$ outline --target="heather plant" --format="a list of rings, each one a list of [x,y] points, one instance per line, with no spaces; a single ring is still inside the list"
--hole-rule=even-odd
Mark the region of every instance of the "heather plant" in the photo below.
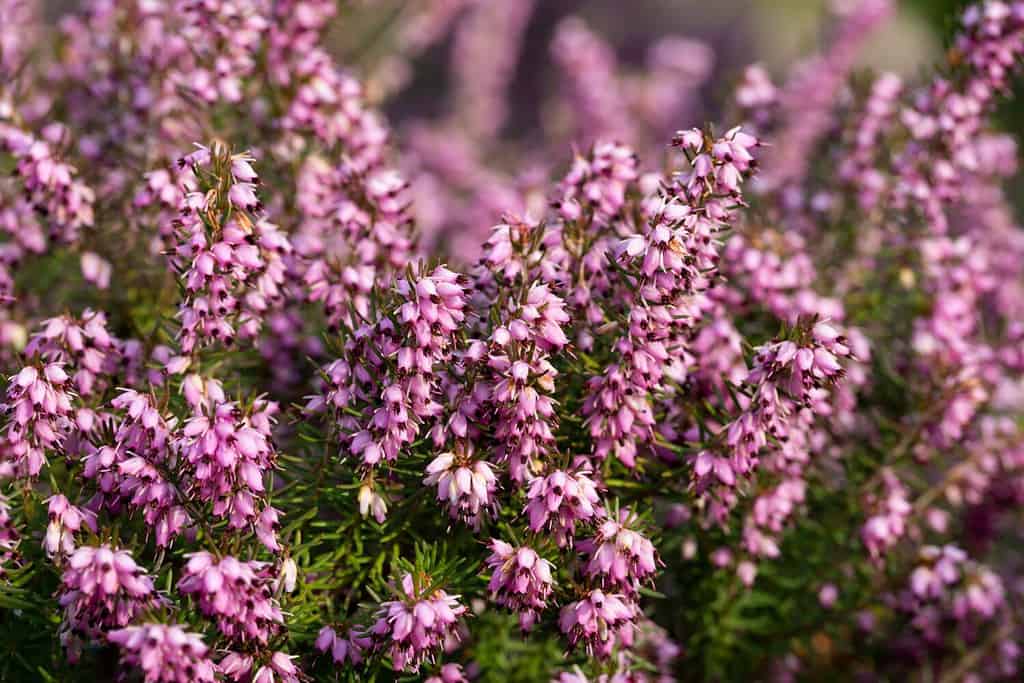
[[[717,122],[694,121],[715,53],[694,39],[667,37],[652,45],[642,70],[623,69],[610,45],[578,16],[557,26],[549,56],[566,81],[548,104],[558,115],[541,140],[505,141],[513,74],[537,2],[415,2],[391,18],[390,70],[400,72],[447,35],[453,34],[451,110],[392,130],[376,106],[388,97],[389,81],[335,60],[329,32],[375,7],[318,0],[88,0],[50,26],[33,0],[0,0],[0,365],[0,679],[278,682],[363,680],[625,682],[708,680],[1020,680],[1023,584],[1019,527],[1024,501],[1024,238],[1005,187],[1016,171],[1017,143],[991,122],[1024,57],[1024,2],[982,1],[962,13],[945,61],[915,78],[853,71],[859,47],[892,10],[888,0],[835,3],[830,41],[778,81],[756,63],[721,88],[728,101]]]

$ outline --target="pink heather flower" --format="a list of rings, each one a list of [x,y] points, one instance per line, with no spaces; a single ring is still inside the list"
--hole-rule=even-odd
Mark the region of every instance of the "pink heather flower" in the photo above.
[[[608,519],[600,523],[594,537],[581,541],[578,545],[579,552],[588,559],[583,572],[604,588],[617,591],[629,596],[635,595],[641,584],[651,581],[657,569],[658,559],[653,543],[633,528],[638,520],[628,509],[622,508],[618,514],[618,520]]]
[[[637,443],[649,440],[653,434],[653,428],[656,424],[650,399],[646,392],[639,392],[632,382],[634,376],[643,374],[643,370],[634,374],[634,364],[646,369],[670,360],[661,346],[638,349],[630,346],[627,351],[628,355],[624,364],[611,364],[603,373],[589,380],[583,411],[587,417],[590,433],[595,444],[594,455],[601,459],[612,453],[624,464],[630,467],[636,466]]]
[[[247,155],[231,155],[222,143],[216,143],[209,148],[201,147],[180,161],[182,194],[178,204],[178,212],[164,232],[178,235],[172,265],[180,273],[186,293],[177,313],[182,326],[179,335],[182,351],[189,355],[199,346],[215,342],[231,345],[238,335],[250,338],[258,333],[266,313],[282,299],[285,276],[285,256],[292,252],[291,242],[276,226],[262,218],[254,219],[244,212],[258,212],[262,209],[251,182],[240,182],[233,174],[217,181],[230,184],[226,203],[218,192],[207,192],[205,176],[215,161],[223,166],[227,161],[232,172],[256,180]]]
[[[731,213],[718,201],[706,198],[706,194],[740,196],[741,182],[755,170],[756,163],[752,151],[761,144],[757,138],[737,126],[717,140],[708,140],[699,129],[680,130],[675,134],[673,145],[679,147],[692,156],[690,171],[677,175],[677,188],[685,191],[685,197],[691,208],[696,209],[702,204],[706,204],[710,218],[725,217]]]
[[[7,564],[15,557],[20,540],[20,536],[12,518],[9,501],[6,497],[0,494],[0,579],[4,578]]]
[[[964,188],[972,185],[967,180],[978,170],[978,152],[975,142],[1000,93],[1005,90],[1024,53],[1024,43],[1021,39],[1024,17],[1018,3],[986,2],[970,6],[963,14],[963,31],[953,39],[960,68],[954,80],[942,74],[913,94],[900,113],[900,123],[911,139],[903,146],[891,146],[891,162],[896,174],[888,201],[895,209],[906,209],[912,206],[923,213],[932,231],[938,233],[946,232],[949,226],[946,208],[964,196]]]
[[[332,168],[321,157],[308,157],[300,172],[298,204],[309,220],[303,221],[293,239],[296,251],[304,258],[302,280],[308,299],[323,305],[331,330],[343,325],[353,327],[358,320],[369,316],[371,290],[377,282],[382,286],[391,282],[395,273],[408,265],[411,255],[411,220],[408,214],[405,182],[396,173],[383,171],[370,186],[349,164],[357,163],[351,157],[338,168]],[[377,206],[353,202],[353,194],[365,188],[367,202],[381,200]]]
[[[271,439],[272,424],[278,409],[277,404],[258,398],[245,413],[234,403],[210,403],[209,407],[188,420],[176,441],[176,446],[186,461],[194,468],[195,490],[200,498],[213,503],[213,514],[228,518],[231,528],[238,529],[251,525],[269,550],[276,553],[278,546],[274,532],[276,525],[276,512],[262,501],[267,488],[263,478],[275,465],[277,455]]]
[[[600,590],[595,589],[581,599],[562,608],[559,619],[559,627],[568,638],[570,646],[574,647],[582,643],[588,655],[603,657],[609,656],[618,638],[630,637],[638,611],[636,605],[623,595],[607,594]]]
[[[361,516],[366,517],[372,515],[379,524],[385,522],[387,511],[387,503],[383,495],[370,484],[365,483],[359,488],[358,499],[359,509]]]
[[[570,16],[559,23],[550,47],[553,60],[560,68],[564,75],[567,104],[573,111],[577,124],[575,138],[584,142],[590,142],[599,137],[623,138],[633,132],[630,115],[625,104],[626,98],[617,86],[617,60],[613,50],[578,17]]]
[[[294,657],[278,651],[273,653],[268,663],[259,669],[253,678],[253,683],[300,683],[302,675],[300,671],[293,661]]]
[[[885,469],[882,473],[882,479],[884,494],[874,502],[875,513],[866,520],[861,531],[861,538],[867,549],[872,560],[879,562],[884,554],[901,539],[907,530],[907,520],[913,510],[908,498],[908,491],[892,470]]]
[[[79,508],[71,504],[65,496],[59,494],[51,497],[48,501],[49,522],[43,544],[48,556],[52,557],[57,554],[69,555],[74,552],[75,548],[74,534],[84,527],[95,533],[97,532],[96,517],[95,513],[89,510]]]
[[[72,407],[68,384],[69,377],[61,363],[48,363],[26,366],[17,375],[10,377],[5,400],[1,408],[8,420],[3,436],[3,451],[6,457],[11,459],[21,476],[37,476],[46,460],[46,451],[59,448],[68,425]]]
[[[370,630],[373,639],[383,647],[391,658],[395,671],[417,672],[425,660],[432,659],[448,638],[458,638],[456,627],[459,618],[467,609],[459,603],[459,596],[449,595],[441,589],[435,589],[429,594],[420,593],[429,587],[430,577],[422,577],[418,584],[412,574],[406,574],[401,581],[401,590],[398,599],[382,603],[377,614],[377,620]]]
[[[471,448],[465,454],[445,453],[434,459],[427,467],[427,477],[422,481],[425,485],[437,487],[437,499],[446,506],[452,519],[459,519],[470,525],[475,529],[479,529],[481,518],[489,513],[495,507],[496,477],[490,464],[484,460],[473,460]]]
[[[737,564],[736,573],[742,584],[748,588],[752,586],[755,582],[758,570],[757,565],[749,560],[743,560]]]
[[[293,558],[288,557],[281,563],[277,580],[274,585],[281,588],[286,593],[293,593],[297,587],[299,576],[297,564]]]
[[[730,566],[734,560],[733,553],[727,548],[717,548],[712,554],[710,558],[712,563],[715,567],[722,568]]]
[[[153,581],[134,561],[129,552],[104,545],[97,547],[80,547],[69,557],[62,576],[58,602],[65,611],[62,626],[62,640],[74,653],[79,637],[97,638],[104,631],[129,624],[144,608],[156,606],[159,602],[154,593]]]
[[[497,407],[495,437],[498,441],[496,455],[499,460],[508,462],[510,477],[517,482],[522,482],[536,469],[538,461],[554,446],[555,403],[551,395],[555,389],[554,381],[557,371],[549,361],[538,353],[527,352],[521,354],[513,352],[512,356],[520,356],[519,360],[512,361],[511,356],[498,352],[491,355],[488,364],[499,378],[493,386],[491,400]],[[500,335],[503,327],[495,333]]]
[[[585,156],[577,154],[568,173],[559,184],[560,195],[554,206],[565,221],[575,221],[582,216],[589,216],[603,224],[618,216],[625,205],[627,187],[638,178],[638,162],[635,152],[627,146],[611,142],[596,141]]]
[[[734,92],[734,98],[736,103],[744,113],[746,119],[757,129],[763,131],[774,120],[774,111],[778,105],[778,91],[766,69],[760,64],[753,64],[745,68]]]
[[[515,548],[509,544],[493,538],[490,543],[491,554],[485,562],[493,571],[488,587],[497,603],[518,613],[519,623],[524,632],[530,630],[537,618],[539,612],[544,609],[553,589],[552,564],[539,556],[535,550],[526,546]]]
[[[26,355],[44,357],[64,364],[67,371],[73,374],[73,380],[79,394],[87,397],[108,387],[123,361],[123,343],[110,334],[107,328],[107,319],[104,313],[86,309],[80,317],[60,316],[44,321],[42,331],[32,336],[25,349]]]
[[[530,528],[535,534],[545,530],[554,534],[556,541],[561,548],[572,544],[577,522],[588,522],[601,514],[602,508],[595,483],[591,480],[588,473],[583,471],[573,473],[557,470],[548,475],[535,477],[528,485],[527,494],[528,501],[524,511],[529,517]]]
[[[912,592],[921,599],[936,599],[942,596],[946,591],[946,586],[957,583],[961,577],[961,566],[967,558],[966,553],[954,546],[947,546],[940,548],[933,546],[924,546],[920,552],[920,558],[923,563],[914,569],[910,577],[910,584]]]
[[[322,369],[327,381],[324,395],[312,397],[306,410],[317,411],[329,408],[336,413],[347,450],[370,468],[385,460],[393,463],[402,448],[414,441],[424,420],[438,416],[443,408],[436,398],[438,379],[435,368],[451,354],[455,336],[465,318],[464,278],[440,265],[429,273],[410,271],[410,277],[399,279],[394,288],[400,303],[394,313],[395,321],[390,317],[381,317],[376,323],[360,326],[346,341],[345,356]],[[352,417],[352,411],[362,414],[358,420]]]
[[[807,343],[799,344],[787,340],[766,345],[758,348],[750,374],[746,380],[753,385],[766,380],[776,384],[794,398],[808,400],[813,389],[827,386],[842,377],[844,371],[838,359],[851,354],[845,337],[833,327],[825,323],[816,323],[811,332],[812,337]]]
[[[235,681],[251,681],[252,670],[254,665],[254,660],[252,656],[243,654],[236,652],[228,652],[216,665],[217,671],[230,680]]]
[[[780,553],[778,538],[784,528],[786,522],[794,513],[797,507],[804,502],[806,491],[806,483],[802,478],[794,477],[783,481],[757,498],[754,503],[752,511],[746,521],[743,534],[743,541],[746,551],[756,557],[776,558]]]
[[[809,330],[804,326],[798,328],[797,341],[786,339],[757,347],[753,365],[744,383],[751,388],[751,397],[741,411],[719,434],[725,437],[725,453],[701,451],[694,460],[695,485],[700,493],[713,488],[720,503],[725,504],[727,491],[749,476],[758,466],[761,452],[768,444],[770,437],[784,442],[795,435],[800,423],[800,408],[806,405],[814,412],[828,414],[832,409],[826,400],[827,390],[843,376],[846,371],[838,360],[851,354],[846,338],[830,325],[818,322]],[[773,554],[770,540],[762,534],[751,534],[748,538],[756,554]],[[798,492],[789,486],[782,494],[790,495]]]
[[[888,183],[887,179],[877,167],[875,159],[878,154],[878,143],[892,124],[903,85],[899,76],[891,73],[883,73],[875,80],[846,154],[840,162],[839,171],[840,177],[856,189],[860,206],[869,210],[877,206]]]
[[[216,620],[219,630],[229,639],[240,642],[254,641],[264,646],[284,623],[284,617],[272,593],[274,574],[269,563],[254,561],[244,562],[228,555],[219,561],[208,552],[198,552],[190,555],[178,587],[181,594],[194,595],[201,612]]]
[[[180,489],[165,477],[164,468],[177,464],[177,454],[171,447],[171,431],[177,420],[162,415],[154,404],[152,396],[126,389],[110,402],[112,408],[123,412],[124,418],[117,427],[114,446],[102,446],[85,457],[83,474],[87,479],[95,480],[103,505],[117,511],[124,502],[132,509],[141,510],[144,521],[154,530],[157,546],[166,547],[192,521],[185,510]]]
[[[335,629],[329,626],[324,626],[320,631],[314,645],[320,651],[325,653],[330,652],[334,664],[342,665],[346,663],[357,664],[361,663],[363,659],[363,652],[372,647],[372,641],[361,630],[349,629],[348,634],[344,635],[337,633]]]
[[[438,674],[430,677],[426,679],[425,683],[468,683],[469,679],[465,675],[461,665],[454,663],[449,663],[442,666]]]
[[[838,600],[839,594],[838,588],[833,583],[827,583],[820,588],[818,595],[819,604],[826,609],[831,609]]]
[[[618,323],[623,331],[614,344],[615,360],[590,378],[583,408],[598,459],[612,454],[629,467],[635,467],[640,445],[653,441],[655,421],[652,402],[654,394],[667,392],[666,378],[684,382],[692,358],[687,349],[694,328],[701,314],[699,303],[710,282],[718,263],[718,234],[736,214],[733,205],[741,203],[741,183],[755,168],[752,151],[760,142],[737,127],[718,140],[711,140],[696,129],[677,132],[673,144],[683,149],[691,160],[691,169],[674,177],[673,184],[644,203],[647,219],[640,232],[620,240],[614,250],[615,257],[630,275],[626,279],[630,304]]]
[[[14,156],[16,161],[15,174],[23,185],[27,201],[39,212],[47,218],[53,240],[69,243],[76,242],[80,229],[93,225],[95,194],[93,189],[76,179],[77,171],[73,166],[57,158],[50,144],[6,122],[0,121],[0,150]]]
[[[133,626],[113,631],[108,634],[108,640],[122,648],[122,663],[141,669],[145,683],[178,683],[207,682],[212,683],[215,679],[213,663],[205,657],[208,650],[199,634],[185,632],[180,626],[149,623],[139,626]]]
[[[497,410],[495,432],[497,461],[508,463],[510,475],[514,481],[521,482],[534,472],[553,447],[556,423],[554,393],[558,373],[547,355],[563,348],[569,341],[562,327],[570,320],[563,300],[552,292],[548,285],[536,281],[521,289],[518,297],[512,297],[496,311],[500,324],[492,329],[489,340],[491,352],[487,359],[488,368],[494,373],[494,381],[489,399]]]
[[[966,621],[972,618],[980,621],[991,620],[1005,606],[1006,596],[1006,590],[999,575],[986,567],[975,564],[968,567],[966,572],[966,579],[961,590],[954,595],[952,608],[953,616],[959,620]]]
[[[233,205],[248,211],[254,211],[259,209],[260,203],[254,191],[255,186],[251,183],[237,182],[231,186],[229,193],[229,199]]]
[[[909,588],[896,603],[897,608],[911,614],[913,626],[931,643],[940,643],[948,638],[950,620],[955,624],[958,635],[969,639],[976,638],[979,624],[999,619],[998,615],[1006,608],[1006,591],[1001,578],[987,567],[969,559],[966,553],[954,546],[947,545],[943,547],[925,546],[919,552],[919,564],[910,575]]]
[[[84,252],[81,257],[80,262],[83,278],[88,282],[92,283],[99,289],[104,290],[109,288],[112,272],[112,267],[109,262],[93,252]]]
[[[457,24],[452,47],[452,75],[455,81],[454,104],[460,126],[468,128],[467,133],[475,138],[492,139],[500,132],[507,117],[509,87],[515,75],[520,52],[523,48],[523,37],[534,9],[535,0],[523,0],[522,2],[470,4],[468,15]]]

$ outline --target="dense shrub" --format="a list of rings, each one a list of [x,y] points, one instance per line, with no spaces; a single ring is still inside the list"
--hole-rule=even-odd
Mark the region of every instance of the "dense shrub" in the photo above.
[[[0,678],[7,680],[283,681],[328,680],[634,681],[787,679],[1018,680],[1022,576],[1017,523],[1024,498],[1024,240],[1002,186],[1016,171],[1016,143],[988,123],[1024,51],[1024,3],[987,2],[966,10],[946,63],[918,81],[852,71],[858,49],[891,8],[884,0],[841,3],[827,47],[776,86],[757,64],[744,71],[722,116],[729,125],[695,127],[691,117],[714,55],[704,44],[672,37],[655,44],[643,73],[623,75],[612,50],[577,17],[557,26],[550,58],[565,74],[548,140],[502,144],[510,81],[534,3],[415,2],[394,18],[393,72],[454,29],[452,109],[443,122],[409,127],[396,141],[359,80],[338,66],[324,45],[327,28],[350,17],[328,0],[91,0],[47,29],[31,2],[0,0],[0,361],[4,368],[0,462]]]

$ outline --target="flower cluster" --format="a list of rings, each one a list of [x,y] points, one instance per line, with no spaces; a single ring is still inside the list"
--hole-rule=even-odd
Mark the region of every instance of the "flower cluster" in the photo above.
[[[61,442],[72,411],[71,395],[68,389],[69,376],[59,361],[26,366],[10,379],[6,399],[2,407],[8,419],[5,428],[2,447],[6,460],[16,473],[34,477],[38,475],[46,461],[46,451],[55,447]]]
[[[266,563],[250,561],[244,562],[229,556],[218,560],[206,551],[192,554],[185,568],[184,575],[177,585],[180,593],[195,595],[200,609],[203,613],[215,618],[219,629],[229,639],[240,641],[250,640],[265,644],[284,621],[283,615],[273,596],[270,584],[273,578],[269,567]]]
[[[535,550],[526,546],[516,548],[500,540],[493,539],[490,544],[492,552],[485,562],[494,571],[488,585],[498,603],[518,613],[520,627],[526,632],[531,628],[539,611],[543,609],[552,592],[553,577],[551,563],[539,556]]]
[[[426,485],[437,486],[437,499],[446,505],[453,519],[460,519],[478,529],[482,515],[495,505],[496,477],[491,465],[485,459],[474,462],[461,459],[452,453],[446,453],[439,456],[427,466],[427,477],[423,480]]]
[[[48,525],[43,545],[48,555],[52,556],[58,553],[70,555],[76,550],[74,535],[84,528],[96,533],[98,529],[95,513],[90,510],[83,510],[69,503],[65,496],[59,494],[50,498],[48,508],[50,521]]]
[[[391,659],[396,670],[417,671],[425,660],[432,658],[448,637],[456,637],[455,626],[467,608],[459,603],[459,596],[448,595],[444,590],[434,587],[429,576],[415,576],[410,573],[402,577],[397,599],[381,603],[376,622],[369,631],[375,642],[385,649]]]
[[[143,672],[143,679],[149,683],[185,683],[195,681],[211,683],[215,680],[214,664],[206,657],[208,650],[200,635],[184,631],[181,627],[150,623],[111,631],[107,638],[123,650],[122,663],[141,668]]]
[[[212,502],[212,514],[228,519],[230,528],[238,529],[251,525],[255,526],[260,539],[269,550],[276,551],[278,546],[275,536],[276,513],[273,508],[262,504],[262,497],[266,490],[264,479],[265,473],[274,466],[276,455],[270,438],[272,421],[277,409],[276,404],[258,399],[246,410],[231,402],[222,402],[223,396],[210,399],[202,412],[193,417],[184,425],[176,445],[184,460],[194,468],[194,487],[199,499]]]
[[[107,628],[127,626],[141,611],[158,603],[152,578],[137,565],[129,552],[104,545],[98,547],[82,546],[69,557],[62,576],[59,601],[64,610],[62,642],[69,648],[69,656],[76,657],[83,638],[92,639],[101,635]]]
[[[589,653],[607,656],[612,650],[618,638],[630,638],[636,616],[636,607],[620,595],[606,593],[599,589],[595,589],[577,601],[563,607],[559,617],[559,625],[573,646],[580,642]]]
[[[547,531],[552,532],[559,546],[570,545],[574,538],[577,523],[589,521],[602,514],[603,510],[595,483],[584,470],[573,473],[557,470],[545,476],[538,476],[530,482],[527,495],[528,502],[524,511],[528,517],[530,529],[535,532]]]
[[[580,543],[577,549],[588,558],[584,572],[607,589],[614,589],[628,595],[635,594],[641,582],[652,578],[657,568],[657,556],[653,543],[631,527],[637,521],[627,509],[619,510],[618,520],[608,519],[599,525],[595,536]]]
[[[433,683],[510,678],[604,683],[819,678],[1018,680],[1024,626],[1016,606],[1022,573],[1014,538],[1024,500],[1024,235],[1010,191],[1019,169],[1017,144],[994,115],[1024,60],[1024,0],[983,0],[965,11],[939,69],[854,74],[862,46],[894,14],[892,0],[834,0],[819,53],[785,70],[737,63],[757,40],[715,53],[722,36],[630,35],[628,55],[602,29],[602,15],[529,0],[334,3],[330,0],[85,0],[51,24],[32,0],[0,0],[0,411],[0,601],[5,648],[0,679],[293,682],[421,677]],[[436,58],[445,41],[452,43],[446,79]],[[402,113],[396,132],[381,111]]]
[[[285,276],[284,255],[291,250],[291,243],[274,225],[257,216],[263,207],[254,190],[259,179],[252,165],[252,157],[242,154],[230,154],[224,144],[214,144],[211,148],[201,147],[178,162],[184,171],[179,180],[182,195],[177,207],[180,212],[171,224],[180,237],[175,252],[175,267],[180,270],[186,294],[179,311],[181,323],[180,341],[183,353],[191,353],[197,345],[214,341],[230,346],[236,336],[251,337],[259,330],[263,317],[275,300],[280,298]]]

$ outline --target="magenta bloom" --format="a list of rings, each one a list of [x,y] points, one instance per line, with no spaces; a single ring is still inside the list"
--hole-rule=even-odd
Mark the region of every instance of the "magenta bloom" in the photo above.
[[[325,653],[330,652],[331,657],[335,664],[342,665],[346,663],[359,664],[363,659],[363,652],[372,647],[372,640],[361,631],[356,629],[349,629],[347,635],[340,634],[330,626],[325,626],[321,628],[314,646],[320,651]]]
[[[553,533],[559,546],[572,545],[577,522],[588,522],[600,514],[602,509],[596,486],[587,473],[582,471],[573,473],[557,470],[546,476],[535,477],[529,484],[527,491],[528,502],[524,511],[529,517],[530,529],[536,533],[546,530]]]
[[[49,522],[43,546],[48,555],[52,556],[58,553],[69,556],[75,549],[74,535],[84,527],[96,533],[97,529],[95,513],[90,510],[80,508],[71,504],[65,496],[58,494],[50,498],[48,502]]]
[[[637,606],[624,596],[617,594],[607,594],[600,590],[595,589],[581,599],[562,608],[559,619],[559,625],[562,631],[568,638],[570,646],[574,647],[581,643],[588,654],[606,658],[611,652],[617,638],[630,638],[637,613]]]
[[[446,506],[452,519],[459,519],[470,525],[475,529],[479,528],[481,517],[489,513],[495,507],[496,477],[491,465],[485,460],[471,461],[468,456],[462,456],[451,453],[444,453],[432,461],[427,468],[427,476],[424,480],[424,484],[437,487],[437,499]]]
[[[526,546],[516,548],[500,540],[492,539],[490,543],[491,554],[485,562],[493,571],[488,587],[497,603],[518,613],[520,626],[524,632],[530,630],[538,615],[546,606],[553,589],[552,564],[539,556],[535,550]]]
[[[180,593],[194,596],[201,611],[216,620],[219,630],[228,638],[239,642],[254,641],[264,646],[271,636],[277,633],[284,623],[284,615],[273,596],[272,587],[275,577],[270,564],[256,561],[244,562],[228,555],[219,561],[207,552],[199,552],[191,555],[178,586]]]
[[[422,577],[419,586],[411,574],[406,574],[401,581],[398,599],[382,603],[377,614],[377,622],[370,628],[370,633],[376,643],[387,652],[396,671],[416,672],[425,660],[432,659],[442,646],[447,638],[458,637],[455,628],[460,616],[465,613],[466,607],[459,603],[459,596],[449,595],[441,589],[435,589],[427,595],[421,593],[429,584],[429,577]]]
[[[618,591],[628,596],[634,595],[641,584],[652,580],[659,562],[652,542],[634,529],[636,518],[626,509],[621,509],[618,515],[618,520],[610,519],[601,522],[594,537],[581,541],[577,546],[580,553],[589,558],[583,571],[605,589]]]
[[[81,637],[98,639],[106,630],[126,626],[144,609],[157,606],[160,602],[154,591],[153,580],[135,562],[129,552],[103,545],[98,547],[79,547],[70,557],[64,570],[59,595],[59,603],[64,609],[64,619],[62,625],[62,641],[69,650],[69,658],[76,659]]]
[[[3,436],[5,455],[12,459],[19,475],[36,477],[46,461],[46,450],[54,448],[62,442],[65,430],[70,427],[69,419],[72,407],[68,384],[69,377],[62,364],[54,362],[27,366],[10,379],[2,409],[8,420]]]
[[[208,649],[199,634],[185,632],[180,626],[149,623],[112,631],[107,638],[122,649],[122,662],[143,671],[143,680],[149,683],[190,683],[194,681],[202,683],[215,681],[214,664],[206,657]]]
[[[234,402],[213,403],[186,423],[175,444],[185,459],[194,469],[195,489],[200,498],[212,502],[214,514],[227,518],[232,528],[239,529],[251,526],[268,549],[275,553],[279,548],[275,535],[278,513],[264,502],[265,476],[275,465],[277,454],[271,439],[272,424],[278,409],[277,404],[259,399],[244,413]]]

